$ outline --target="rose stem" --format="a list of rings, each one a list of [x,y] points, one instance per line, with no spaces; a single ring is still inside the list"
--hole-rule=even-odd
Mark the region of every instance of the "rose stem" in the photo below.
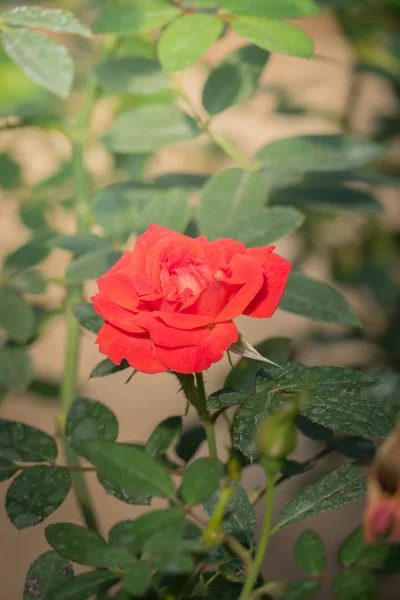
[[[207,408],[205,388],[203,374],[204,373],[200,372],[195,374],[200,405],[202,413],[200,416],[204,423],[208,445],[209,451],[209,456],[217,458],[217,451],[215,433],[214,424],[211,419]]]

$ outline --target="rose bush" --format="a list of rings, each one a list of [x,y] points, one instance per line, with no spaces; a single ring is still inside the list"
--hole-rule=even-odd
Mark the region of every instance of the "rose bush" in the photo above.
[[[279,304],[289,275],[291,263],[274,252],[274,246],[247,249],[242,243],[227,238],[211,242],[205,237],[195,239],[152,224],[145,233],[138,238],[133,251],[126,251],[116,265],[98,280],[99,291],[93,298],[94,309],[106,320],[97,337],[100,351],[118,365],[124,358],[136,370],[147,373],[153,373],[173,370],[182,373],[200,372],[221,359],[224,353],[238,338],[238,331],[232,319],[242,314],[257,318],[270,318]]]

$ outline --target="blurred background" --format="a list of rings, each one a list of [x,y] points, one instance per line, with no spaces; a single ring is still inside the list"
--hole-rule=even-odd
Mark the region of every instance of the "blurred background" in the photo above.
[[[363,330],[352,331],[314,323],[279,310],[272,319],[257,322],[242,318],[238,328],[253,345],[269,337],[292,337],[295,358],[310,365],[334,365],[358,367],[382,372],[382,384],[378,389],[383,401],[390,396],[391,410],[400,409],[400,197],[400,3],[396,0],[323,0],[319,16],[297,22],[315,41],[316,57],[309,61],[274,54],[268,62],[258,92],[245,105],[231,108],[215,118],[213,126],[249,156],[271,140],[302,134],[350,132],[386,143],[390,150],[378,170],[360,171],[357,181],[346,182],[344,174],[323,175],[313,184],[323,189],[340,184],[340,190],[359,189],[378,201],[383,210],[328,210],[320,208],[317,200],[300,207],[308,216],[301,231],[279,243],[278,250],[308,274],[330,283],[348,299],[362,320]],[[44,217],[65,233],[74,232],[74,216],[70,208],[74,191],[70,168],[71,144],[62,132],[54,128],[64,110],[63,103],[35,85],[0,51],[0,256],[5,257],[28,239]],[[32,296],[43,334],[30,346],[35,368],[35,380],[28,391],[8,393],[0,407],[1,418],[20,420],[53,434],[58,384],[63,371],[65,333],[62,315],[58,316],[64,290],[56,283],[69,261],[70,254],[57,248],[38,268],[47,277],[46,291]],[[84,332],[80,368],[80,393],[110,405],[120,419],[120,440],[144,442],[160,419],[184,412],[184,397],[178,393],[175,379],[168,375],[147,376],[138,373],[127,386],[125,373],[88,381],[91,370],[101,359],[91,333]],[[193,144],[164,149],[155,156],[111,156],[98,140],[108,127],[116,110],[143,103],[143,96],[104,94],[96,105],[92,126],[93,135],[86,159],[94,190],[123,177],[153,177],[162,173],[187,171],[207,175],[232,164],[203,136]],[[346,535],[362,521],[362,501],[311,519],[307,523],[288,527],[274,537],[264,573],[276,580],[290,580],[298,573],[291,552],[299,531],[307,526],[319,531],[330,553],[329,573],[336,572],[336,551]],[[0,576],[3,598],[20,599],[27,566],[47,547],[43,534],[44,524],[18,533],[0,510]],[[243,42],[232,32],[203,57],[201,63],[184,72],[184,87],[193,104],[201,110],[201,91],[209,70]],[[77,62],[76,86],[67,104],[69,119],[74,120],[82,100],[81,88],[96,57],[91,41],[63,37]],[[104,533],[115,521],[145,512],[146,508],[121,503],[88,477]],[[297,477],[279,487],[277,510],[309,481],[341,461],[335,454],[321,463],[315,472]],[[67,8],[77,13],[85,24],[90,24],[103,4],[102,0],[52,0],[47,6]],[[206,381],[209,392],[221,388],[230,366],[225,360],[211,368]],[[81,521],[72,493],[64,504],[48,521]],[[380,599],[399,599],[400,580],[395,575],[382,575]],[[261,470],[256,466],[246,470],[245,485],[249,490],[263,482]],[[295,457],[304,459],[318,451],[318,443],[303,439]],[[123,51],[146,54],[146,44],[134,48],[127,43]],[[23,4],[2,0],[0,10]],[[87,286],[87,297],[96,290],[94,285]],[[2,502],[7,486],[1,487]]]

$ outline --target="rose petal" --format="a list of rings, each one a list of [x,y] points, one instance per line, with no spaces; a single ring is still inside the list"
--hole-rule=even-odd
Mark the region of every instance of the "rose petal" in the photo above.
[[[234,294],[215,320],[215,322],[222,322],[239,316],[256,296],[263,284],[264,278],[261,265],[258,261],[249,256],[242,254],[236,254],[232,259],[230,265],[232,273],[231,277],[232,281],[245,281],[235,295]]]
[[[268,318],[272,316],[277,308],[282,298],[291,268],[291,263],[279,255],[273,252],[273,247],[264,247],[266,248],[247,249],[248,255],[259,260],[263,266],[264,280],[261,288],[256,296],[243,311],[244,314],[254,318]]]
[[[100,292],[92,297],[93,307],[95,311],[107,321],[113,325],[127,332],[136,333],[143,333],[143,329],[136,322],[136,315],[130,311],[127,310],[116,304],[103,292]]]
[[[160,320],[154,317],[154,313],[142,313],[138,315],[138,322],[144,329],[148,330],[151,339],[155,344],[164,346],[170,348],[175,348],[185,346],[192,346],[197,345],[206,340],[209,335],[209,328],[187,329],[178,329],[167,325]]]
[[[131,276],[125,273],[114,273],[108,272],[99,279],[97,283],[100,291],[105,293],[113,302],[126,309],[134,311],[137,310],[137,304],[139,297],[134,286],[133,280]]]
[[[203,327],[208,325],[212,322],[209,317],[205,315],[176,313],[172,312],[153,312],[154,316],[160,319],[167,325],[181,329],[194,329],[198,327]]]
[[[238,339],[238,332],[234,323],[232,321],[216,325],[210,330],[207,339],[199,345],[172,349],[156,345],[154,349],[154,357],[170,369],[180,373],[187,373],[199,372],[208,369],[212,364],[221,360],[225,351]]]
[[[238,242],[230,238],[223,238],[210,243],[214,245],[221,247],[223,251],[225,258],[226,263],[229,264],[233,257],[237,254],[246,254],[246,247],[242,242]]]
[[[136,273],[144,274],[145,272],[147,254],[150,248],[154,246],[160,239],[175,233],[174,231],[157,225],[151,224],[146,231],[137,238],[132,255],[132,259],[130,265],[130,269],[132,276]]]

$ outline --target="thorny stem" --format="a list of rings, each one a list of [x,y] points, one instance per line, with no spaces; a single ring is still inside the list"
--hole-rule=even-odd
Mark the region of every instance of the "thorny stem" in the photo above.
[[[206,397],[203,374],[202,372],[195,374],[197,386],[198,393],[201,409],[202,414],[200,416],[204,423],[210,456],[217,458],[217,450],[214,424],[210,418],[206,404]]]

